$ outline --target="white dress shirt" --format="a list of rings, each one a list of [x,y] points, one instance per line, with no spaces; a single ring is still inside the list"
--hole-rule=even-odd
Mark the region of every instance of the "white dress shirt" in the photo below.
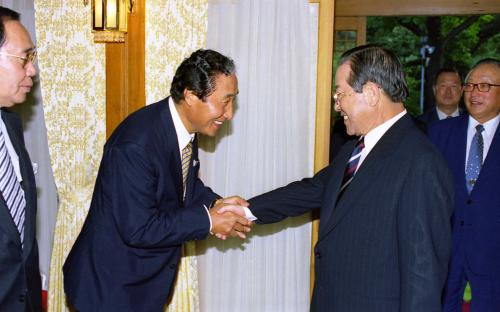
[[[188,144],[194,140],[195,134],[190,134],[183,123],[173,101],[173,99],[169,96],[169,106],[171,115],[174,125],[179,146],[179,153],[181,161],[182,159],[182,151]],[[212,229],[212,221],[210,215],[206,206],[204,206],[207,212],[208,217],[210,222],[210,233]],[[186,191],[184,190],[184,196]]]
[[[364,160],[377,143],[381,138],[388,130],[391,127],[401,118],[408,112],[405,110],[378,126],[374,128],[367,133],[364,138],[364,144],[365,146],[361,153],[361,154],[355,173],[359,170]]]
[[[493,139],[495,133],[498,126],[500,122],[500,113],[496,117],[490,120],[483,124],[484,130],[482,133],[484,145],[483,154],[483,162],[485,160]],[[466,168],[469,154],[470,147],[474,136],[477,132],[475,127],[480,123],[471,116],[469,116],[469,120],[468,124],[467,135],[466,159],[464,168]]]

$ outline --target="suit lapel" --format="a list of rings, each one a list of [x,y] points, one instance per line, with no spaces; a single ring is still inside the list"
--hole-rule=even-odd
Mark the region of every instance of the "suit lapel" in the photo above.
[[[333,212],[335,211],[337,202],[336,201],[341,185],[345,168],[356,143],[357,138],[346,143],[338,155],[334,160],[331,166],[335,167],[333,169],[332,175],[328,184],[325,188],[325,196],[322,208],[320,214],[320,224],[326,224],[326,221],[329,220]],[[320,226],[319,231],[319,236],[321,236],[321,232],[325,227]]]
[[[380,167],[379,164],[391,156],[402,138],[408,127],[414,123],[408,113],[395,123],[379,140],[365,159],[359,168],[349,186],[345,189],[344,193],[338,202],[332,214],[326,219],[320,221],[320,228],[318,236],[319,241],[330,232],[343,218],[346,214],[356,208],[355,202],[358,200],[360,194],[364,194],[366,189],[372,187],[372,177],[376,176]],[[334,178],[342,180],[343,174]],[[338,195],[338,189],[334,192]],[[334,200],[338,199],[336,195]]]
[[[479,175],[477,183],[481,183],[481,181],[485,179],[491,174],[496,174],[500,171],[499,169],[500,163],[498,160],[500,153],[500,126],[498,126],[495,132],[494,136],[487,154],[483,165]],[[474,191],[476,187],[472,190]]]
[[[452,172],[458,173],[458,177],[459,185],[460,190],[455,190],[467,194],[465,172],[466,153],[467,143],[467,134],[468,122],[469,116],[466,114],[461,116],[456,128],[452,129],[451,139],[448,147],[450,152],[454,154],[446,158],[449,162],[450,168]]]
[[[196,168],[199,164],[198,155],[198,147],[197,143],[198,139],[198,135],[196,135],[194,140],[192,144],[192,155],[190,161],[187,179],[186,184],[186,200],[192,196],[194,191],[194,183],[196,178],[195,173],[197,172]]]
[[[170,161],[169,167],[177,191],[178,197],[180,201],[180,205],[182,204],[183,196],[182,168],[180,154],[179,150],[180,150],[177,136],[175,128],[171,114],[169,104],[169,98],[164,100],[165,111],[164,109],[162,116],[164,128],[166,139],[166,153],[170,153],[172,161]]]
[[[35,227],[33,226],[36,221],[36,209],[30,209],[30,207],[36,207],[36,203],[33,203],[31,189],[37,189],[31,185],[32,179],[27,175],[31,174],[28,172],[32,167],[27,153],[22,145],[23,139],[19,137],[15,130],[13,129],[10,117],[11,113],[2,110],[1,115],[7,130],[12,145],[19,158],[19,162],[21,174],[23,181],[21,185],[23,189],[26,202],[25,213],[24,238],[24,247],[25,255],[29,254],[29,251],[32,247],[33,238],[35,234],[33,230]],[[6,229],[17,244],[21,245],[19,233],[10,214],[10,212],[2,195],[1,197],[0,204],[2,207],[0,212],[1,218]]]

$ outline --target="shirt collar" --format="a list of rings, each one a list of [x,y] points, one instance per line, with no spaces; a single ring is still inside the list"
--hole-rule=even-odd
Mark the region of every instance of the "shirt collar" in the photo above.
[[[489,137],[493,137],[498,126],[500,122],[500,115],[499,113],[496,117],[482,124],[483,125],[485,134]],[[468,132],[472,130],[473,128],[475,133],[475,127],[480,123],[470,115],[469,114]]]
[[[459,115],[459,109],[457,106],[456,110],[449,115],[440,110],[436,105],[436,110],[439,118],[440,120],[445,119],[449,116],[454,117],[460,116]]]
[[[174,125],[178,141],[180,151],[182,151],[188,144],[194,140],[195,134],[190,134],[183,123],[177,110],[174,103],[173,99],[169,96],[169,105],[170,111]]]
[[[373,148],[380,139],[387,131],[390,127],[394,125],[398,120],[404,116],[407,112],[408,111],[404,110],[403,111],[385,122],[378,126],[373,129],[366,134],[364,139],[365,149],[368,152]]]

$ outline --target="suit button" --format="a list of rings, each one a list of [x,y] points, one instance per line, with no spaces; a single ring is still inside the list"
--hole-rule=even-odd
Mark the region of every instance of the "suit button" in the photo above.
[[[20,302],[25,302],[26,296],[25,294],[23,294],[19,295],[19,298],[18,298]]]
[[[170,263],[169,268],[173,270],[177,268],[177,265],[175,264],[171,264]]]
[[[317,259],[321,259],[321,253],[320,252],[316,252],[315,255]]]
[[[469,199],[465,202],[470,205],[471,203],[472,205],[472,200],[470,199]]]
[[[462,226],[464,226],[464,222],[462,219],[460,222],[460,226],[464,227]]]

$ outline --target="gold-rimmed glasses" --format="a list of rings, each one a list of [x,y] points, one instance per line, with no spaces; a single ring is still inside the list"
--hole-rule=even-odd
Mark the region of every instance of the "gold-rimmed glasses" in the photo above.
[[[337,104],[340,104],[340,102],[343,98],[354,95],[357,92],[346,92],[338,91],[340,92],[335,92],[333,95],[334,102]]]
[[[35,49],[30,49],[26,54],[26,56],[21,56],[8,53],[0,51],[0,55],[16,58],[23,67],[27,67],[26,66],[29,62],[34,63],[35,60],[37,56],[37,50]]]
[[[472,92],[477,86],[477,90],[484,93],[489,92],[489,91],[492,86],[495,87],[500,87],[500,84],[480,83],[467,83],[463,85],[463,91],[466,92]]]

